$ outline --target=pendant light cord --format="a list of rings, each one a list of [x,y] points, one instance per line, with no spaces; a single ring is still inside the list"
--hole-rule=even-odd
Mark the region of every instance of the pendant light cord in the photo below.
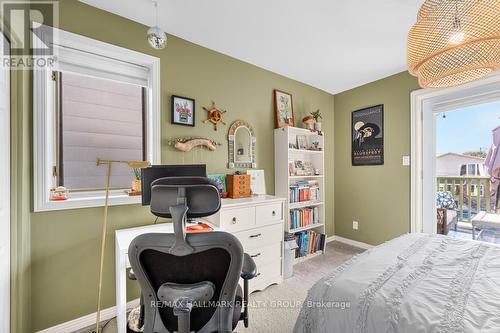
[[[158,27],[159,16],[158,13],[158,1],[154,1],[154,3],[156,14],[156,21],[155,26]]]

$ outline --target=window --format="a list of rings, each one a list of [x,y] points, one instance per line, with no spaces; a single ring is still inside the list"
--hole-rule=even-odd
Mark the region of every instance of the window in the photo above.
[[[117,160],[147,160],[144,128],[146,117],[145,103],[146,87],[66,72],[55,72],[56,88],[60,93],[55,103],[60,106],[57,117],[59,131],[57,131],[58,155],[56,163],[56,183],[72,191],[80,191],[102,189],[106,181],[106,176],[103,168],[96,165],[97,158]],[[133,180],[132,172],[127,165],[116,164],[113,169],[111,180],[111,187],[117,189],[128,189]]]
[[[462,166],[461,164],[460,175],[461,176],[465,176],[467,173],[467,169],[466,169],[467,167],[464,163]]]
[[[472,176],[476,174],[476,165],[474,164],[468,164],[468,175]]]
[[[41,69],[34,72],[34,211],[40,211],[102,206],[104,201],[107,168],[96,164],[98,158],[113,160],[146,160],[156,164],[160,163],[159,59],[154,57],[56,29],[58,38],[53,44],[57,60],[53,68]],[[129,197],[124,190],[131,187],[133,173],[126,164],[114,164],[112,171],[110,205],[140,203],[140,197]],[[64,186],[71,192],[67,201],[50,201],[50,189],[56,186]]]

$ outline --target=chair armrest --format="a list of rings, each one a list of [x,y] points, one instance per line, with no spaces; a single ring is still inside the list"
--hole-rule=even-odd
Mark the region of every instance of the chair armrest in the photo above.
[[[245,280],[249,280],[257,276],[257,270],[256,265],[254,261],[248,254],[244,253],[243,264],[241,275],[241,277]]]
[[[133,270],[131,269],[130,268],[128,275],[129,280],[137,280],[136,276]]]

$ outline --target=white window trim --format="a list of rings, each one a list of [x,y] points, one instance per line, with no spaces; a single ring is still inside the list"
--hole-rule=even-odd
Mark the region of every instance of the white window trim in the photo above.
[[[421,89],[411,93],[411,215],[411,232],[437,233],[436,219],[436,203],[434,191],[436,187],[436,167],[432,160],[436,153],[435,114],[452,110],[495,101],[500,99],[500,74],[493,74],[483,79],[459,86],[443,89]]]
[[[52,99],[46,98],[47,88],[53,83],[51,79],[51,67],[33,70],[33,147],[34,169],[34,211],[37,212],[90,207],[99,207],[104,205],[104,191],[100,191],[80,193],[72,193],[69,199],[65,201],[49,201],[49,190],[52,184],[52,170],[55,163],[55,156],[54,149],[55,145],[54,118]],[[149,73],[148,84],[149,92],[148,101],[147,148],[148,160],[153,164],[159,164],[161,159],[160,100],[160,59],[156,57],[134,51],[54,28],[42,27],[46,29],[54,29],[55,40],[54,45],[55,49],[62,47],[69,48],[98,55],[148,68]],[[140,203],[141,197],[130,197],[122,191],[111,191],[110,205],[120,205]],[[42,43],[38,40],[33,40],[35,44]]]

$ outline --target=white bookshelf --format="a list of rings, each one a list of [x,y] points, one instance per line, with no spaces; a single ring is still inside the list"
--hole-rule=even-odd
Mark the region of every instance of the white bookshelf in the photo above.
[[[295,127],[287,127],[283,128],[275,129],[275,195],[287,198],[285,212],[285,232],[294,233],[311,230],[325,235],[326,240],[325,220],[326,218],[324,198],[325,200],[325,188],[324,173],[325,169],[324,150],[325,136],[309,130]],[[293,185],[302,182],[310,182],[318,183],[319,189],[319,200],[309,201],[290,202],[289,188]],[[318,223],[311,224],[296,228],[291,228],[290,221],[290,210],[309,208],[315,208],[316,206],[319,211],[319,219]],[[289,172],[289,162],[295,163],[296,160],[307,162],[316,170],[311,174],[295,174],[296,169],[292,175]],[[324,253],[325,247],[318,252],[296,259],[294,263],[298,263]],[[291,144],[297,145],[297,136],[302,136],[306,138],[306,149],[296,146],[291,148]],[[313,141],[319,142],[319,147],[322,150],[312,150],[308,149]],[[317,170],[320,174],[315,174]]]

